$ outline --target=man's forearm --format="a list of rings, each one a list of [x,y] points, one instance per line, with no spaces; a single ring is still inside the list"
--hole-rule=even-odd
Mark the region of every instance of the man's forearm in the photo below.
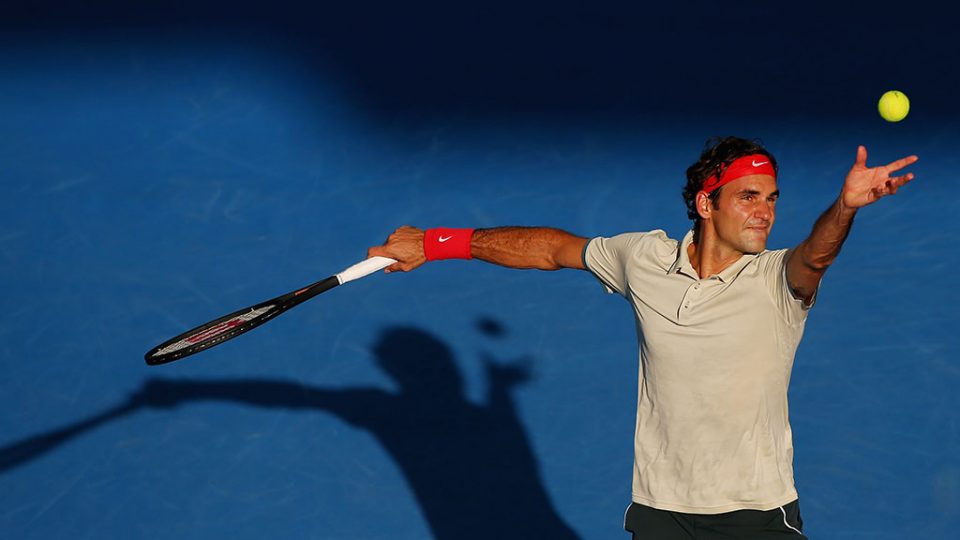
[[[856,212],[856,210],[844,206],[840,197],[817,220],[810,235],[799,247],[798,251],[804,266],[812,270],[821,272],[831,265],[839,254],[842,246],[848,235],[852,226]]]
[[[545,227],[502,227],[496,228],[475,230],[471,243],[472,257],[491,263],[512,268],[527,269],[556,270],[569,267],[582,268],[579,251],[587,240],[558,229]]]
[[[437,254],[438,246],[459,234],[454,229],[444,234],[443,229],[425,230],[405,225],[393,232],[382,246],[374,246],[368,249],[368,257],[381,256],[396,259],[396,263],[386,268],[386,272],[409,271],[419,267],[427,261],[428,253],[432,253],[430,260],[450,258],[474,258],[510,268],[552,270],[564,268],[585,269],[582,254],[587,242],[586,238],[579,237],[558,229],[543,227],[508,227],[474,230],[469,246],[461,252],[459,245],[449,244],[450,248]],[[430,232],[448,235],[444,239]]]

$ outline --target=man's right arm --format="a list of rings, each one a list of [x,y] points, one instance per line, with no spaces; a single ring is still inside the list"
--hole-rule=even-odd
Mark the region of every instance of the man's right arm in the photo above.
[[[585,269],[582,254],[588,240],[558,229],[545,227],[502,227],[474,230],[471,242],[471,251],[474,258],[509,268],[526,269],[555,270],[563,268]],[[423,246],[424,230],[404,225],[390,235],[383,245],[370,248],[367,256],[383,256],[395,259],[399,262],[387,268],[388,272],[413,270],[426,262]]]

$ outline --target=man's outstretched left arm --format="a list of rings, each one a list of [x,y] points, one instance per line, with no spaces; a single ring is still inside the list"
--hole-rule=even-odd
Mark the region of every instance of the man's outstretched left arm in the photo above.
[[[899,188],[914,178],[912,172],[899,176],[890,176],[917,161],[917,156],[910,156],[879,167],[868,168],[866,164],[867,154],[865,147],[859,145],[856,160],[846,177],[840,196],[817,220],[810,235],[793,250],[787,262],[787,279],[795,295],[808,303],[813,299],[823,274],[836,258],[849,232],[858,209],[873,203],[885,196],[895,194]]]

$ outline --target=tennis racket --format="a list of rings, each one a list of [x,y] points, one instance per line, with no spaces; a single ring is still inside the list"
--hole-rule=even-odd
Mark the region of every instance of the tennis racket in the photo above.
[[[148,365],[157,365],[175,361],[220,344],[258,327],[286,311],[326,291],[343,284],[366,276],[397,262],[393,259],[384,257],[371,257],[346,269],[342,272],[300,289],[261,303],[234,312],[206,323],[168,340],[145,353],[145,360]]]

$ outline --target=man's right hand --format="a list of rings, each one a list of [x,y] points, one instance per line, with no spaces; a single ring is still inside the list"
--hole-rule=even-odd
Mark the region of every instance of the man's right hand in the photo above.
[[[386,242],[381,246],[375,246],[368,249],[368,257],[381,256],[396,259],[398,262],[384,269],[388,273],[398,271],[406,272],[415,269],[426,262],[423,245],[424,237],[424,230],[406,225],[399,228],[387,238]]]

